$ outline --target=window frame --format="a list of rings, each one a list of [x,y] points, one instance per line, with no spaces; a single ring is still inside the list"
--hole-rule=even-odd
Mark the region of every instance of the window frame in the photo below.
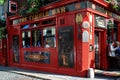
[[[26,31],[30,31],[30,47],[25,47],[26,48],[56,48],[56,30],[56,26],[54,25],[48,25],[50,26],[40,27],[41,26],[34,27],[30,27],[25,29],[21,29],[21,48],[24,48],[23,45],[22,40],[23,42],[23,34],[22,33]],[[55,33],[54,36],[55,40],[54,43],[55,41],[54,46],[55,47],[44,47],[44,39],[43,30],[48,28],[48,29],[53,28],[55,29],[55,31],[54,29]],[[41,42],[41,47],[34,47],[32,44],[32,31],[35,30],[40,30],[42,34],[41,35],[41,40],[42,44]],[[30,24],[25,24],[28,25]]]

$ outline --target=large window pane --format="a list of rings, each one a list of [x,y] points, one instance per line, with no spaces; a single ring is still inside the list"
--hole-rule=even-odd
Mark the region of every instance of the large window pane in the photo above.
[[[32,46],[35,47],[41,47],[42,43],[42,31],[38,29],[39,30],[32,30],[32,35],[31,33],[32,37],[31,35],[32,39]]]
[[[56,47],[56,43],[55,34],[55,28],[54,27],[50,27],[48,28],[44,28],[43,31],[43,36],[44,40],[43,38],[44,42],[44,47]]]
[[[30,35],[31,35],[30,31],[23,31],[22,34],[22,47],[25,48],[29,48],[30,46]]]

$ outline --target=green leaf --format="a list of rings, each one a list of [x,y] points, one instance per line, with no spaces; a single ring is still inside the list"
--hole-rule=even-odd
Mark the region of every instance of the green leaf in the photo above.
[[[4,0],[0,0],[0,5],[4,4],[5,1]]]

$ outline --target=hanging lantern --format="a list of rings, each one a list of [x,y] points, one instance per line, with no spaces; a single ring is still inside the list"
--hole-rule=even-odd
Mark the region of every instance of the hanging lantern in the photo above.
[[[114,22],[112,18],[110,19],[106,19],[106,23],[107,29],[113,29],[114,27]]]

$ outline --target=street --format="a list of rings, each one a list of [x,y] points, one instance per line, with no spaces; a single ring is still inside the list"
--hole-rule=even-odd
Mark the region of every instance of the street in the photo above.
[[[44,79],[39,79],[27,76],[14,73],[12,73],[4,71],[0,71],[0,80],[42,80]]]
[[[82,79],[87,80],[120,80],[120,77],[119,76],[115,77],[107,76],[97,73],[95,74],[95,78],[94,79],[79,77],[71,76],[63,75],[53,74],[41,72],[39,72],[28,70],[21,69],[8,67],[4,67],[0,66],[0,80],[84,80]]]

